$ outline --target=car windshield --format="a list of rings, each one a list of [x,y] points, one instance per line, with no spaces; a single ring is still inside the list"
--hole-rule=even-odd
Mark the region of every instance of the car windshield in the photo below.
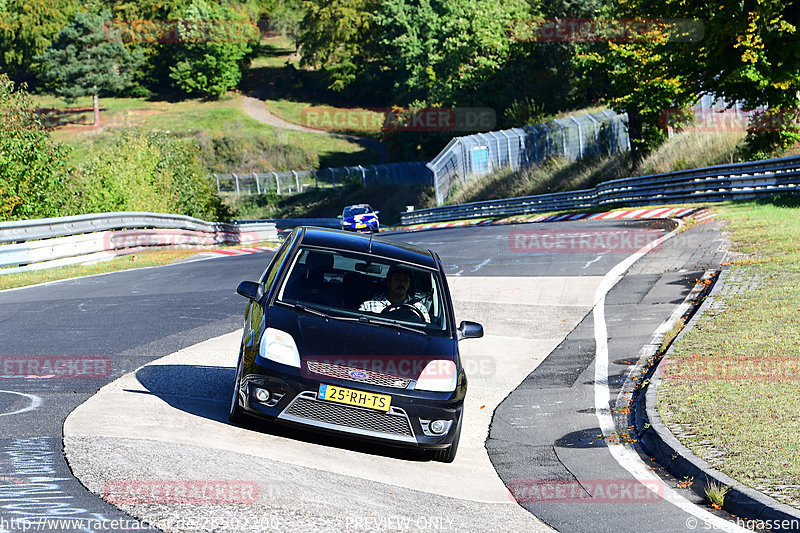
[[[322,312],[335,318],[353,319],[399,327],[408,327],[433,332],[443,332],[448,330],[447,317],[443,306],[441,282],[437,271],[372,256],[348,252],[305,248],[301,248],[297,255],[278,295],[278,301],[291,305],[298,305],[312,312]]]
[[[358,215],[371,213],[372,209],[368,206],[355,206],[351,207],[344,208],[343,217],[350,217]]]

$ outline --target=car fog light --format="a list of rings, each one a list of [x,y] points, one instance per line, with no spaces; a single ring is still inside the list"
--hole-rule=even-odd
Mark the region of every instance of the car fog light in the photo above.
[[[444,433],[446,429],[446,422],[442,420],[435,420],[430,424],[430,428],[431,432],[435,434],[440,435]]]
[[[262,403],[267,403],[270,399],[271,395],[269,390],[261,388],[255,388],[254,393],[256,400]]]

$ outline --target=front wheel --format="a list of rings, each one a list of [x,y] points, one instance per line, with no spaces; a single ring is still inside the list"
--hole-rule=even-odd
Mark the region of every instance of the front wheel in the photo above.
[[[439,450],[432,450],[428,452],[428,457],[432,460],[447,463],[452,463],[456,456],[460,439],[461,427],[461,420],[463,417],[463,413],[462,413],[456,428],[455,438],[452,443],[448,448]]]

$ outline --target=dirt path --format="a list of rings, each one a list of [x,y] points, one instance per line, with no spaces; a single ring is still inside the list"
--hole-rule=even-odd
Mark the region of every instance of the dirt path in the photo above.
[[[243,96],[242,108],[249,116],[258,121],[275,127],[324,135],[346,140],[375,151],[378,156],[379,163],[385,163],[388,159],[388,152],[382,142],[372,139],[314,129],[288,122],[273,114],[268,110],[263,100],[248,96]]]

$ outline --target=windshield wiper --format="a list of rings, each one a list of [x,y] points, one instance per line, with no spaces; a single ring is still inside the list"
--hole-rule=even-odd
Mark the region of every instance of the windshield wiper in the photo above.
[[[398,323],[394,321],[389,320],[378,317],[368,317],[363,315],[357,319],[365,323],[385,325],[406,331],[422,334],[427,333],[422,329],[413,327]],[[423,328],[425,326],[420,326]]]
[[[320,317],[328,318],[336,320],[349,321],[360,321],[360,317],[337,316],[328,314],[315,308],[309,307],[305,305],[298,303],[294,302],[278,301],[279,303],[290,306],[290,307],[301,310]]]
[[[326,318],[336,318],[321,311],[317,309],[306,306],[295,302],[290,302],[280,301],[278,302],[289,306],[296,309],[299,309],[310,314]]]

